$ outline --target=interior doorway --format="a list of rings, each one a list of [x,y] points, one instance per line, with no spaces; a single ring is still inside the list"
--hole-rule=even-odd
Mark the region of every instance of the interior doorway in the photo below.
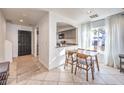
[[[31,31],[18,30],[18,56],[29,55],[31,54]]]

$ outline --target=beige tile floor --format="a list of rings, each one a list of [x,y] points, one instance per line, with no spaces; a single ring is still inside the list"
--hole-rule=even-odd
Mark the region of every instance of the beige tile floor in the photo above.
[[[98,72],[96,68],[95,71],[95,78],[93,81],[91,78],[91,73],[89,73],[89,81],[86,81],[85,78],[85,72],[83,71],[78,71],[76,75],[72,74],[69,66],[64,69],[64,67],[62,66],[59,67],[49,71],[43,67],[37,59],[30,55],[29,56],[25,56],[19,57],[13,60],[15,61],[11,63],[10,68],[10,73],[7,84],[10,85],[108,85],[112,84],[113,85],[124,84],[124,73],[120,73],[117,69],[106,66],[105,66],[102,64],[100,64],[100,71]]]

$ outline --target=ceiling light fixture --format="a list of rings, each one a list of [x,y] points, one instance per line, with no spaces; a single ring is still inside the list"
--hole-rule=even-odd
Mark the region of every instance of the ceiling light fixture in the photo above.
[[[18,20],[21,22],[23,22],[23,19]]]
[[[87,13],[90,14],[93,12],[90,10],[88,10]]]
[[[93,18],[99,17],[98,16],[98,14],[95,14],[88,17]]]

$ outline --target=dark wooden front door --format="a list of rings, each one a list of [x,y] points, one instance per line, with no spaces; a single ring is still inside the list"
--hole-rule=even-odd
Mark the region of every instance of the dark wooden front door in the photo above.
[[[18,33],[18,56],[28,55],[31,54],[31,33],[32,32],[28,31],[19,30]]]

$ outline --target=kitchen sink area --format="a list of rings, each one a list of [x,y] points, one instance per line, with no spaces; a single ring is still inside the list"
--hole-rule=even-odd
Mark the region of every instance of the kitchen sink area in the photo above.
[[[77,40],[77,28],[71,25],[64,23],[61,22],[57,23],[57,45],[56,43],[58,49],[60,47],[64,47],[77,46],[78,45]]]

